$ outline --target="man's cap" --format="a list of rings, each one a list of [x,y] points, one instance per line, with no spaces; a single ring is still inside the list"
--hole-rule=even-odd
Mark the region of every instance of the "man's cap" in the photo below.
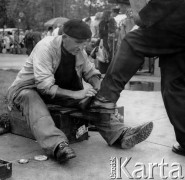
[[[64,33],[69,36],[73,38],[79,39],[82,40],[90,39],[92,35],[92,33],[89,26],[83,21],[81,20],[75,19],[73,19],[68,21],[64,24],[63,29],[63,33]]]
[[[113,9],[112,7],[112,12],[119,14],[120,10],[120,8],[118,7],[114,7]]]

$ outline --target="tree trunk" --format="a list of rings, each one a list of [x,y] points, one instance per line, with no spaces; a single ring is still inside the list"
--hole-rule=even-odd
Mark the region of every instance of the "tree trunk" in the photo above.
[[[54,18],[56,15],[55,0],[52,0],[52,17]]]

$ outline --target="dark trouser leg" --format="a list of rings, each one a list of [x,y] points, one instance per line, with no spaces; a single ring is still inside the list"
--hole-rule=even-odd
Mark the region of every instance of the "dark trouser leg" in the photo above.
[[[118,99],[120,95],[120,93],[124,88],[125,85],[136,72],[144,61],[144,55],[135,52],[132,48],[127,42],[126,40],[123,40],[118,51],[115,56],[114,60],[111,63],[104,79],[102,82],[100,92],[99,90],[99,95],[100,95],[113,102],[117,102]]]
[[[173,34],[169,32],[160,30],[153,28],[147,28],[145,29],[139,29],[128,33],[122,41],[118,51],[116,54],[107,71],[107,73],[103,81],[102,80],[102,85],[100,91],[97,95],[105,97],[108,100],[115,102],[119,99],[120,93],[124,88],[125,85],[136,72],[144,61],[144,57],[147,56],[149,57],[169,54],[173,54],[184,51],[185,48],[184,39],[176,34]]]
[[[174,128],[176,136],[176,139],[180,145],[184,148],[185,148],[185,100],[185,73],[184,75],[185,69],[185,60],[184,62],[185,57],[185,53],[183,54],[177,54],[177,55],[161,57],[160,59],[161,67],[161,91],[165,107],[170,120]]]
[[[126,127],[125,127],[123,123],[118,120],[114,115],[113,113],[112,115],[106,114],[101,114],[101,119],[98,121],[93,122],[95,126],[96,126],[98,130],[101,135],[109,145],[111,145],[119,138],[123,131],[124,131],[128,128]]]
[[[58,144],[64,141],[68,142],[67,138],[63,132],[57,128],[56,128],[52,118],[45,103],[44,103],[42,99],[39,95],[35,90],[28,89],[26,90],[22,90],[15,99],[14,102],[20,109],[23,113],[23,114],[26,118],[27,122],[30,127],[33,134],[40,145],[48,154],[53,154],[54,156],[54,151]]]

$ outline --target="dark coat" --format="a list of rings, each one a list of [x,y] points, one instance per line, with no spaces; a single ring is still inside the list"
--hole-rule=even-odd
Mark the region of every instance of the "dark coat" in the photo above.
[[[144,28],[140,28],[127,34],[125,38],[126,40],[134,50],[142,53],[148,56],[170,54],[177,53],[185,50],[185,0],[151,0],[139,13],[140,17],[142,21],[145,26]]]
[[[161,30],[169,31],[173,33],[176,33],[185,37],[185,1],[183,0],[151,0],[140,12],[139,14],[141,18],[141,19],[146,26],[147,27],[152,27]]]

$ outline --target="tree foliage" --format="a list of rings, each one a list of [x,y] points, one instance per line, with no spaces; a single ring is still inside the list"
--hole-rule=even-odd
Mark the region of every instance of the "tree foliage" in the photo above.
[[[19,27],[23,29],[31,29],[29,28],[40,30],[44,28],[44,23],[48,20],[52,18],[62,16],[62,17],[75,18],[81,19],[95,14],[97,12],[98,12],[102,11],[106,9],[110,9],[113,5],[108,3],[108,0],[0,0],[0,28],[4,27],[3,26],[3,25],[7,25],[7,27]]]
[[[7,17],[7,8],[9,4],[9,0],[0,0],[0,28],[4,26],[12,26],[13,25],[14,27],[13,21]]]

